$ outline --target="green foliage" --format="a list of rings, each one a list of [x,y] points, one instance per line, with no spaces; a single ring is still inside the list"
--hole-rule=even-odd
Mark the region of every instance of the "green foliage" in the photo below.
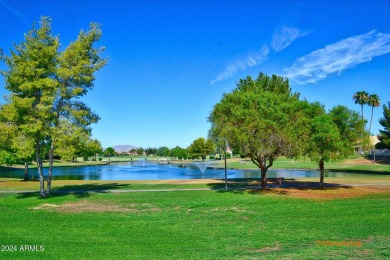
[[[42,157],[48,149],[50,164],[48,178],[48,192],[50,188],[54,147],[59,147],[58,153],[68,159],[76,155],[85,153],[88,139],[83,136],[72,137],[65,131],[63,137],[59,131],[70,128],[61,126],[65,120],[76,128],[82,128],[85,133],[90,132],[89,125],[98,121],[99,117],[87,105],[80,101],[80,97],[84,96],[89,90],[93,88],[94,74],[106,64],[107,60],[100,57],[103,48],[95,48],[94,44],[100,39],[102,33],[99,25],[92,22],[87,32],[81,31],[77,39],[70,44],[64,51],[59,51],[59,36],[54,36],[51,30],[51,18],[42,16],[38,28],[34,25],[32,29],[26,34],[23,42],[16,44],[9,56],[4,55],[0,56],[9,69],[1,72],[5,80],[5,87],[11,93],[7,100],[7,104],[2,107],[2,116],[6,122],[18,128],[13,147],[20,160],[32,157],[29,148],[34,147],[40,177],[41,193],[44,197]],[[84,144],[79,144],[82,139]],[[79,132],[72,129],[74,133]]]
[[[90,139],[91,135],[89,131],[83,128],[69,122],[65,120],[61,120],[59,125],[56,129],[56,134],[55,132],[54,139],[56,140],[55,153],[56,155],[60,156],[62,160],[73,161],[75,157],[81,156],[85,158],[96,155],[96,153],[99,153],[103,150],[99,141]]]
[[[15,46],[15,50],[11,52],[11,56],[2,56],[9,70],[1,72],[5,80],[5,88],[11,92],[9,99],[8,110],[13,110],[13,112],[7,114],[7,121],[17,125],[21,132],[34,139],[35,142],[39,144],[49,132],[50,127],[50,123],[53,117],[52,106],[56,90],[58,84],[53,76],[56,72],[57,55],[59,44],[59,38],[51,35],[51,21],[48,17],[43,17],[40,22],[40,26],[37,30],[34,26],[25,36],[25,41]]]
[[[368,133],[371,134],[371,130],[373,114],[374,110],[375,107],[379,107],[380,105],[380,100],[379,96],[375,94],[371,94],[368,98],[367,104],[372,107],[371,114],[370,123]]]
[[[15,153],[12,152],[8,150],[0,150],[0,165],[6,165],[10,166],[16,164],[18,161]]]
[[[115,153],[115,152],[114,148],[110,147],[107,147],[104,152],[104,156],[109,157],[114,155]]]
[[[145,149],[145,154],[149,156],[150,155],[155,155],[157,151],[157,148],[153,148],[149,147],[150,148]]]
[[[213,153],[215,146],[214,148],[214,144],[211,139],[199,138],[195,140],[194,140],[192,144],[188,147],[188,152],[192,158],[197,159],[195,158],[200,158],[203,160],[205,160],[207,156]]]
[[[354,101],[355,99],[355,104],[357,104],[361,105],[361,117],[363,121],[364,119],[363,110],[363,106],[367,104],[368,103],[369,95],[366,91],[357,91],[353,96]]]
[[[136,149],[136,153],[139,155],[144,155],[145,151],[141,146],[140,148],[138,148]]]
[[[169,155],[170,149],[168,147],[162,146],[163,147],[159,147],[156,152],[156,154],[157,156],[166,157]]]
[[[103,152],[103,149],[101,143],[96,139],[88,139],[84,146],[84,148],[81,153],[81,155],[85,158],[89,157],[94,156]]]
[[[184,148],[182,148],[178,146],[175,147],[170,150],[169,156],[174,157],[180,159],[184,159],[188,158],[188,153],[186,149]]]
[[[296,156],[301,153],[304,145],[302,136],[306,135],[305,125],[307,125],[308,119],[305,113],[308,103],[299,100],[299,94],[292,94],[287,79],[274,75],[271,77],[261,73],[258,78],[254,80],[250,76],[245,79],[241,79],[232,93],[225,94],[219,103],[215,105],[213,110],[210,115],[209,120],[212,124],[210,134],[213,139],[217,138],[228,141],[228,143],[242,154],[249,157],[263,171],[265,179],[266,170],[272,166],[273,162],[277,157],[282,155],[289,156]]]
[[[382,130],[380,130],[380,134],[379,138],[380,142],[376,146],[377,149],[390,149],[390,102],[388,102],[388,106],[387,107],[385,103],[383,106],[383,118],[381,118],[379,122],[384,129]]]
[[[308,153],[311,159],[315,161],[318,161],[322,159],[326,161],[345,158],[354,153],[354,147],[358,144],[359,140],[361,141],[363,121],[359,117],[358,113],[343,106],[336,106],[327,113],[324,111],[313,118],[310,124],[310,137],[308,145]]]

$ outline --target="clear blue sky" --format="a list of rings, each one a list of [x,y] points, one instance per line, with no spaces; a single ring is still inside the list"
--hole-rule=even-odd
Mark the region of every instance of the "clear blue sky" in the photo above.
[[[255,77],[261,72],[286,76],[290,79],[292,89],[310,101],[320,101],[328,109],[340,104],[361,111],[351,98],[354,93],[362,90],[379,95],[383,103],[390,101],[390,0],[351,1],[267,1],[231,0],[209,1],[203,0],[183,1],[175,0],[149,1],[113,0],[109,1],[51,0],[21,1],[0,0],[0,47],[8,54],[14,42],[19,43],[34,21],[38,21],[41,16],[50,16],[53,20],[53,32],[60,35],[63,47],[73,40],[81,29],[87,29],[90,22],[102,23],[103,36],[99,44],[107,47],[103,55],[111,60],[97,75],[94,88],[83,100],[102,117],[100,122],[93,126],[93,135],[102,142],[103,147],[126,144],[142,147],[177,146],[187,147],[195,138],[207,136],[209,125],[207,117],[224,92],[231,92],[238,80],[249,75]],[[381,107],[374,110],[372,133],[377,133],[380,128],[378,121],[383,111]],[[6,94],[1,78],[0,96]],[[370,118],[370,107],[365,107],[365,117]]]

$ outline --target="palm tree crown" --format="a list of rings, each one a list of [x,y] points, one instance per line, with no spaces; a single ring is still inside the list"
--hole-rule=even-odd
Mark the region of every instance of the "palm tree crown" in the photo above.
[[[363,105],[367,104],[368,100],[368,98],[369,94],[365,91],[357,91],[353,96],[354,101],[355,99],[355,104],[360,104],[361,106],[361,115],[362,119],[364,119],[363,112]]]
[[[371,133],[371,129],[373,114],[374,107],[379,107],[380,105],[380,99],[378,95],[374,94],[373,94],[368,97],[367,104],[372,107],[371,118],[370,120],[369,133]]]

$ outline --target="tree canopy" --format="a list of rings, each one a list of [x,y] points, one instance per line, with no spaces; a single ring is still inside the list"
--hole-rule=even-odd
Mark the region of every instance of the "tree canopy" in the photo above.
[[[379,122],[380,122],[381,126],[383,126],[383,130],[380,130],[379,142],[376,146],[377,149],[390,149],[390,102],[388,102],[388,106],[387,107],[385,103],[383,106],[383,118],[381,118]]]
[[[214,150],[214,145],[211,139],[199,138],[195,140],[194,140],[192,144],[188,147],[188,153],[194,158],[199,158],[199,157],[204,161],[208,155],[212,154]]]
[[[210,135],[228,141],[229,145],[240,148],[242,154],[249,157],[255,165],[259,167],[261,171],[262,187],[265,188],[266,176],[267,170],[272,166],[275,159],[282,155],[292,157],[297,156],[302,153],[303,143],[305,139],[300,137],[307,135],[305,132],[305,126],[309,120],[305,113],[305,107],[309,105],[307,102],[299,100],[299,94],[292,93],[287,79],[276,75],[268,76],[261,72],[257,79],[253,79],[249,77],[240,80],[235,89],[230,93],[224,95],[219,103],[216,104],[209,117],[211,124]]]
[[[321,188],[323,188],[324,178],[324,172],[325,168],[324,163],[330,160],[345,158],[353,154],[355,146],[361,139],[361,133],[364,123],[359,116],[357,112],[351,110],[344,106],[336,106],[327,113],[324,110],[313,117],[309,125],[310,127],[310,133],[306,151],[310,159],[319,163],[320,175],[320,182]]]
[[[256,80],[249,77],[240,80],[235,89],[230,93],[224,94],[220,102],[216,104],[209,117],[211,124],[210,135],[213,140],[226,141],[233,147],[238,148],[242,154],[250,158],[252,162],[260,168],[262,185],[263,190],[265,188],[267,171],[279,156],[295,157],[306,156],[319,163],[321,174],[320,183],[323,184],[324,162],[330,160],[347,156],[354,152],[354,147],[360,136],[364,123],[356,112],[349,110],[343,106],[336,107],[327,113],[322,105],[316,102],[312,103],[299,99],[299,94],[291,92],[288,79],[276,75],[268,76],[261,73]]]
[[[99,117],[85,104],[79,99],[94,87],[94,73],[105,65],[107,60],[100,57],[103,48],[95,48],[94,44],[100,39],[102,33],[99,25],[92,22],[87,33],[82,30],[76,40],[70,44],[64,51],[59,51],[60,37],[53,34],[51,28],[51,18],[42,16],[38,28],[35,23],[31,30],[26,34],[23,42],[15,45],[9,56],[2,54],[2,59],[9,69],[1,72],[5,80],[5,87],[10,93],[6,103],[1,109],[8,112],[4,116],[7,123],[15,126],[18,130],[18,137],[33,143],[40,179],[40,193],[43,198],[50,192],[54,150],[56,142],[61,143],[58,132],[62,129],[61,122],[65,122],[90,132],[89,125],[98,121]],[[44,188],[42,158],[45,147],[49,147],[49,160],[48,187],[45,192]]]

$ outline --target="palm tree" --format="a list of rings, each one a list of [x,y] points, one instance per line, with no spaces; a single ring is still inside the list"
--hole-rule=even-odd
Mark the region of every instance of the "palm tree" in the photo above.
[[[380,105],[380,99],[378,95],[374,94],[373,94],[368,97],[367,104],[372,107],[371,119],[370,120],[369,133],[371,133],[372,118],[373,116],[374,107],[379,107]]]
[[[355,104],[360,104],[361,106],[361,117],[364,122],[363,106],[367,104],[368,102],[368,98],[369,94],[367,92],[363,91],[357,91],[353,96],[354,101],[355,99]],[[364,130],[364,124],[363,126],[363,132]]]

